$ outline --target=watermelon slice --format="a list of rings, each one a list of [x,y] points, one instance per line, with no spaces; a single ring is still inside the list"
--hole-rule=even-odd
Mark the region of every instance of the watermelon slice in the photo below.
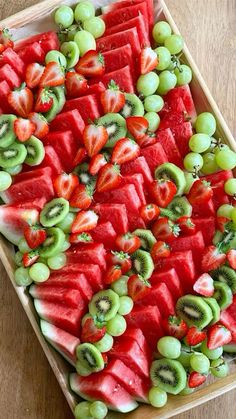
[[[215,211],[213,202],[212,198],[205,203],[203,204],[198,204],[196,203],[192,205],[192,216],[193,218],[206,217],[210,216],[215,215]]]
[[[8,103],[7,97],[11,90],[10,86],[9,85],[6,80],[2,80],[4,81],[0,81],[0,99],[1,103],[2,113],[7,113],[11,114],[11,108],[9,104]]]
[[[232,336],[232,340],[236,340],[236,295],[234,295],[232,304],[225,310],[224,309],[221,313],[220,322],[231,331]]]
[[[143,352],[148,361],[151,362],[152,356],[150,349],[147,343],[147,341],[141,329],[139,328],[132,327],[128,327],[122,336],[122,338],[126,338],[124,337],[130,338],[136,341],[140,348]]]
[[[74,290],[78,290],[81,294],[82,297],[85,302],[89,302],[91,299],[93,295],[93,291],[88,280],[85,275],[76,272],[62,273],[61,274],[61,269],[60,272],[52,272],[48,280],[42,284],[39,284],[41,288],[41,286],[48,287],[46,286],[54,287],[58,287],[70,289]]]
[[[74,110],[63,112],[56,116],[56,118],[52,121],[50,125],[50,129],[53,131],[62,130],[71,130],[72,133],[74,138],[78,144],[79,145],[83,144],[82,137],[83,132],[85,127],[84,121],[81,116],[78,110],[74,108]]]
[[[165,283],[171,293],[175,303],[183,294],[183,291],[180,280],[174,268],[172,268],[168,270],[163,272],[154,271],[150,279],[150,282],[153,287],[162,282]]]
[[[124,204],[113,204],[106,203],[102,204],[97,204],[90,209],[94,210],[99,216],[99,222],[110,222],[112,225],[117,234],[123,234],[127,232],[128,232],[129,228],[126,207]]]
[[[143,2],[143,0],[119,0],[119,1],[107,5],[102,7],[102,12],[104,13],[108,13],[116,10],[122,8],[134,5],[134,4],[138,4]],[[153,10],[153,0],[146,0],[148,14],[149,22],[149,23],[152,28],[153,22],[153,15],[154,17]]]
[[[49,167],[51,168],[53,175],[57,175],[62,173],[65,170],[59,157],[54,148],[50,145],[46,145],[44,148],[45,152],[45,156],[43,161],[42,162],[38,167],[42,168]]]
[[[144,156],[147,162],[151,172],[154,176],[155,169],[160,165],[166,162],[168,162],[168,159],[166,154],[161,144],[157,142],[157,143],[141,149],[141,155]]]
[[[96,78],[91,79],[90,83],[93,85],[93,83],[97,83],[99,79],[100,80],[101,80],[103,84],[107,87],[111,80],[114,80],[115,82],[120,88],[122,90],[129,93],[134,93],[135,89],[134,88],[132,75],[131,71],[131,67],[127,64],[125,67],[115,70],[109,73],[104,74],[104,75],[99,77],[99,78],[100,79]]]
[[[174,314],[175,310],[175,306],[174,301],[170,292],[167,286],[164,282],[161,282],[151,288],[149,293],[146,296],[140,300],[138,300],[139,305],[144,306],[142,305],[146,306],[150,305],[152,306],[156,306],[160,309],[159,310],[164,317],[168,317],[170,315]]]
[[[61,287],[56,287],[47,285],[47,286],[33,284],[29,289],[29,292],[32,297],[41,300],[49,301],[50,302],[62,304],[68,307],[73,308],[77,308],[83,310],[86,306],[81,294],[78,290],[71,290],[67,288]]]
[[[56,32],[52,31],[47,31],[49,32],[45,32],[38,34],[34,35],[25,39],[22,39],[16,42],[15,41],[14,48],[17,53],[20,49],[24,49],[26,46],[30,45],[35,42],[39,42],[39,43],[44,51],[46,53],[51,50],[59,50],[60,44],[59,45],[59,40],[57,35]]]
[[[131,48],[132,48],[133,56],[138,59],[141,49],[138,34],[136,28],[132,28],[125,31],[106,36],[101,37],[96,40],[97,50],[101,52],[109,51],[112,49],[118,48],[127,44],[130,44]]]
[[[189,151],[189,140],[193,133],[191,122],[185,122],[182,124],[171,128],[171,130],[173,134],[180,153],[183,158]]]
[[[105,286],[103,286],[101,270],[99,266],[95,264],[77,263],[70,263],[64,267],[60,269],[60,274],[64,275],[65,273],[67,274],[74,273],[81,274],[79,273],[84,274],[92,288],[94,292],[101,290]]]
[[[23,235],[24,228],[30,223],[35,224],[38,220],[39,216],[39,212],[36,208],[32,207],[29,209],[21,208],[16,206],[6,205],[0,205],[0,233],[4,235],[10,242],[16,245],[18,244]]]
[[[2,54],[0,58],[0,66],[4,65],[5,64],[9,64],[13,69],[19,76],[22,79],[24,75],[25,71],[25,67],[24,63],[18,55],[13,49],[9,48],[6,49],[6,50],[2,52]]]
[[[101,243],[86,243],[88,244],[84,244],[74,245],[69,248],[66,253],[68,263],[86,263],[90,264],[91,263],[96,264],[103,270],[107,269],[106,268],[106,251],[103,244]]]
[[[230,202],[229,198],[224,189],[224,182],[221,183],[223,184],[216,186],[214,186],[213,189],[213,195],[212,199],[214,206],[216,212],[221,205],[225,204],[229,204]]]
[[[176,99],[180,98],[182,99],[187,113],[191,118],[191,119],[194,123],[195,120],[197,115],[196,111],[191,92],[189,85],[183,85],[185,86],[180,86],[170,90],[165,97],[165,101],[168,103],[172,103],[173,104],[176,100]]]
[[[101,203],[109,202],[110,203],[121,204],[125,204],[128,214],[128,219],[129,217],[129,211],[134,213],[138,213],[140,208],[141,204],[139,197],[133,184],[126,184],[126,185],[110,191],[100,193],[96,193],[94,196],[95,201]]]
[[[100,95],[105,89],[105,88],[104,84],[100,81],[98,83],[91,86],[88,86],[86,92],[80,96],[92,95],[95,94],[98,100],[100,99]]]
[[[51,145],[55,150],[58,156],[60,156],[61,161],[67,172],[70,172],[74,167],[73,161],[77,151],[77,145],[72,133],[72,131],[68,130],[59,131],[51,132],[42,140],[47,145]]]
[[[192,251],[193,259],[196,265],[196,266],[200,266],[201,261],[202,259],[202,255],[205,248],[205,244],[202,232],[198,230],[195,234],[184,237],[180,237],[171,242],[171,247],[172,251],[183,251],[190,250]]]
[[[113,249],[114,247],[114,243],[117,235],[110,221],[100,223],[90,232],[92,237],[95,242],[102,242],[105,248],[108,249]]]
[[[144,181],[146,186],[148,186],[153,182],[153,178],[150,169],[144,156],[141,156],[130,162],[125,163],[121,165],[121,173],[123,176],[128,175],[132,175],[137,173],[141,173],[143,176]]]
[[[132,69],[133,65],[133,55],[131,46],[128,44],[125,45],[120,47],[109,51],[103,52],[103,56],[105,65],[105,71],[106,73],[110,73],[116,70],[124,67],[128,65],[129,65],[130,69]],[[91,88],[94,86],[92,84]]]
[[[220,186],[229,179],[233,177],[233,174],[231,170],[223,170],[225,171],[220,171],[209,175],[203,176],[202,179],[204,179],[211,183],[212,186]]]
[[[145,2],[141,2],[138,4],[130,5],[123,7],[123,6],[120,8],[107,13],[101,16],[106,24],[106,28],[112,27],[116,25],[120,24],[140,15],[140,13],[143,17],[148,31],[149,26],[148,21],[148,14],[147,5]]]
[[[138,195],[142,205],[145,205],[146,203],[146,198],[144,192],[144,182],[143,175],[139,173],[136,174],[124,176],[122,177],[120,185],[121,186],[128,184],[133,184],[135,187],[136,191]]]
[[[180,167],[184,166],[183,165],[181,156],[177,146],[173,135],[169,127],[168,129],[159,130],[157,133],[157,140],[162,146],[164,151],[165,151],[168,161]]]
[[[51,177],[52,173],[51,168],[49,167],[46,167],[42,168],[38,168],[33,170],[30,168],[31,170],[25,170],[14,176],[14,183],[16,183],[20,182],[24,180],[28,180],[33,178],[37,178],[42,176],[46,176]],[[27,166],[23,168],[26,169],[27,167]]]
[[[130,212],[128,213],[129,227],[129,231],[134,231],[136,229],[146,229],[146,225],[144,221],[139,215],[138,213],[134,213]]]
[[[41,319],[40,323],[40,327],[43,335],[48,342],[74,367],[76,363],[76,347],[80,344],[80,340],[76,337],[53,325]]]
[[[18,54],[22,61],[27,65],[31,63],[36,62],[43,64],[44,64],[45,56],[46,55],[44,50],[39,42],[33,42],[32,44],[28,45],[24,48],[18,51]]]
[[[204,241],[207,246],[211,244],[215,233],[216,228],[215,227],[215,218],[213,217],[209,217],[205,218],[196,218],[194,219],[194,223],[196,226],[197,231],[201,231],[204,239]]]
[[[100,117],[102,113],[101,114],[100,106],[98,102],[96,94],[93,94],[85,96],[82,97],[69,100],[67,100],[63,109],[63,111],[68,111],[76,109],[78,110],[85,123],[85,124],[89,124],[89,120],[95,121],[94,120]]]
[[[21,84],[21,80],[19,76],[18,75],[9,64],[4,64],[0,69],[0,82],[2,81],[6,81],[11,89],[13,89],[18,88]]]
[[[125,413],[129,412],[137,408],[138,406],[137,402],[132,399],[131,395],[109,374],[107,374],[103,371],[98,373],[92,374],[87,377],[82,377],[75,373],[70,374],[69,379],[70,385],[72,390],[81,397],[87,400],[92,401],[99,400],[104,402],[110,410],[116,410],[120,412]]]
[[[134,18],[120,24],[110,27],[106,29],[105,36],[110,35],[114,33],[122,32],[129,29],[136,28],[138,34],[139,40],[141,47],[149,46],[150,45],[149,36],[144,19],[143,15],[141,13],[140,15]]]
[[[41,211],[47,201],[46,201],[45,197],[40,197],[42,198],[36,198],[32,200],[26,200],[23,202],[19,202],[21,203],[14,204],[14,207],[18,208],[29,209],[35,208],[36,209],[40,211]]]

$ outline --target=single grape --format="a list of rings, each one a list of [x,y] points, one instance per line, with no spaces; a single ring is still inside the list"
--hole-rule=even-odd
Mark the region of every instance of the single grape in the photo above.
[[[148,122],[149,124],[148,130],[152,132],[155,132],[158,128],[160,123],[160,119],[159,115],[155,112],[149,112],[145,114],[144,117]]]
[[[47,265],[39,262],[31,266],[29,270],[29,274],[33,281],[38,282],[44,282],[48,279],[50,275],[50,271]]]
[[[19,250],[22,254],[30,252],[32,250],[28,245],[28,244],[25,238],[23,237],[22,237],[19,242],[18,245]]]
[[[177,81],[175,74],[167,70],[163,71],[159,74],[159,85],[157,91],[158,94],[163,95],[167,94],[169,90],[173,89],[176,85]]]
[[[220,359],[213,360],[211,363],[211,372],[215,377],[222,378],[227,376],[229,371],[229,369],[228,365],[224,360],[223,358],[218,358]]]
[[[4,169],[7,171],[5,172],[7,172],[11,175],[13,176],[19,174],[22,170],[22,164],[20,164],[13,167]]]
[[[163,44],[166,38],[170,36],[172,32],[171,29],[170,25],[165,21],[159,21],[154,25],[152,33],[153,37],[154,40],[159,44]]]
[[[124,316],[125,315],[129,314],[132,311],[133,307],[134,304],[132,299],[130,297],[126,296],[122,296],[121,298],[120,296],[120,306],[118,312],[119,314]]]
[[[165,39],[164,46],[169,50],[171,54],[178,54],[182,51],[183,47],[184,44],[183,39],[180,35],[174,34],[172,35],[171,35]]]
[[[67,259],[66,254],[64,253],[58,253],[58,254],[47,259],[47,263],[49,268],[53,270],[57,270],[60,269],[66,265]]]
[[[180,356],[176,359],[186,368],[188,368],[190,365],[190,359],[192,355],[192,353],[188,347],[182,346]]]
[[[16,269],[14,275],[15,281],[18,286],[27,286],[31,284],[32,282],[32,280],[29,274],[29,268],[20,267]]]
[[[186,172],[184,172],[186,183],[186,185],[184,191],[185,194],[188,194],[194,182],[198,179],[200,178],[194,173]]]
[[[19,251],[17,251],[14,256],[14,260],[17,266],[20,267],[22,266],[22,260],[23,254]]]
[[[55,50],[51,50],[46,54],[45,61],[47,65],[50,62],[56,62],[61,66],[65,68],[67,67],[67,61],[64,55],[59,51]]]
[[[127,326],[126,321],[124,317],[118,314],[117,315],[107,322],[106,329],[107,333],[108,333],[112,336],[118,336],[122,335],[125,331]]]
[[[216,146],[215,146],[213,150],[216,156],[220,151],[225,150],[223,151],[230,150],[228,145],[224,144],[225,143],[221,143],[219,144]]]
[[[196,371],[203,374],[208,372],[210,367],[210,362],[208,358],[203,354],[198,354],[194,353],[191,357],[190,360],[190,364],[194,371]]]
[[[203,166],[201,170],[204,175],[205,173],[205,175],[214,173],[219,169],[216,163],[215,156],[215,154],[210,152],[207,152],[209,153],[205,153],[202,157],[203,157]]]
[[[232,196],[236,195],[236,178],[232,178],[230,179],[229,179],[225,182],[224,187],[225,192],[229,195]]]
[[[12,183],[12,179],[11,175],[7,172],[3,171],[0,171],[0,192],[7,190],[10,187]]]
[[[74,13],[72,9],[68,6],[65,6],[65,5],[58,8],[55,13],[54,19],[56,24],[65,29],[71,26],[74,20]]]
[[[113,346],[113,341],[114,343],[113,337],[107,333],[100,339],[100,340],[94,343],[94,344],[101,353],[107,352],[110,351]],[[122,298],[124,298],[123,296]]]
[[[107,405],[100,401],[96,401],[92,403],[90,407],[90,412],[91,416],[95,419],[103,419],[107,416],[108,410]]]
[[[96,50],[96,42],[93,36],[90,32],[83,30],[77,32],[74,38],[74,40],[77,44],[80,52],[81,57],[82,56],[87,52],[90,50]]]
[[[196,134],[192,135],[189,141],[189,146],[192,151],[196,153],[202,153],[208,149],[211,143],[211,139],[208,135],[204,134]]]
[[[124,275],[119,278],[119,279],[115,281],[111,284],[111,288],[120,296],[124,296],[128,295],[128,289],[127,285],[129,277]]]
[[[67,69],[73,68],[78,62],[80,53],[79,48],[76,42],[72,41],[70,41],[62,43],[61,47],[61,51],[62,53],[66,58],[67,65]]]
[[[96,17],[94,17],[90,19],[85,21],[83,24],[83,28],[87,31],[91,33],[94,37],[96,39],[100,37],[104,34],[106,28],[105,23],[102,18]]]
[[[90,413],[90,409],[91,403],[86,401],[84,401],[76,405],[74,413],[75,417],[75,419],[92,419],[92,417]]]
[[[138,78],[137,85],[137,89],[139,93],[144,95],[145,97],[148,96],[149,96],[155,93],[159,84],[159,78],[157,74],[153,72],[149,72],[148,74],[142,75]]]
[[[60,40],[61,43],[68,41],[74,41],[74,38],[79,29],[79,25],[77,24],[73,24],[67,29],[65,37]]]
[[[216,127],[216,121],[214,117],[211,113],[207,112],[202,112],[204,113],[199,114],[195,122],[195,129],[197,133],[203,133],[208,135],[211,136],[215,133]]]
[[[190,83],[192,79],[192,71],[190,67],[186,65],[183,64],[174,70],[174,72],[177,78],[177,85],[180,86],[185,85]]]
[[[154,50],[156,52],[158,59],[158,63],[156,67],[157,70],[161,71],[167,69],[171,63],[171,55],[168,49],[164,47],[159,47]]]
[[[184,165],[185,169],[191,172],[197,171],[201,170],[201,169],[203,165],[203,159],[201,155],[197,153],[193,153],[193,152],[187,154],[184,159]]]
[[[64,231],[64,233],[70,233],[71,231],[71,227],[76,216],[76,214],[71,212],[69,212],[60,223],[57,224],[57,228],[58,227]]]
[[[152,387],[149,392],[148,397],[150,404],[154,407],[163,407],[167,402],[167,393],[163,390],[157,387]]]
[[[236,224],[236,208],[233,208],[231,212],[231,217],[234,224]]]
[[[227,204],[224,204],[220,206],[217,211],[217,216],[220,217],[225,217],[231,219],[233,210],[235,208],[231,205]]]
[[[223,347],[220,347],[216,349],[212,350],[210,350],[207,346],[207,342],[206,340],[202,342],[201,347],[201,352],[205,355],[211,360],[213,360],[217,359],[222,355],[223,351]]]
[[[74,14],[76,22],[83,22],[92,18],[95,16],[95,9],[93,4],[88,1],[83,1],[79,3],[78,3],[75,9]]]
[[[170,336],[165,336],[161,338],[160,338],[157,344],[157,348],[161,355],[167,358],[174,359],[178,358],[180,356],[181,350],[181,344],[179,340],[174,337]]]
[[[223,149],[216,154],[216,162],[219,167],[224,170],[231,170],[235,168],[236,164],[236,153],[231,150]]]
[[[158,95],[152,95],[147,97],[146,97],[144,101],[144,108],[146,112],[160,112],[164,105],[164,101],[162,97]]]

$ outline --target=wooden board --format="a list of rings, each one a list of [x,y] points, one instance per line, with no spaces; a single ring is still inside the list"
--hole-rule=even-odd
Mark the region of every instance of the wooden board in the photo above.
[[[130,418],[138,418],[143,414],[146,418],[169,417],[182,411],[197,404],[223,393],[223,391],[227,391],[235,386],[236,377],[234,373],[233,375],[224,380],[218,381],[212,386],[202,390],[187,398],[173,398],[166,408],[159,410],[153,410],[144,406],[136,412],[127,416]],[[48,351],[48,347],[44,343],[41,336],[38,332],[37,323],[32,315],[32,308],[30,304],[28,307],[28,301],[26,296],[19,288],[18,291],[19,297],[23,303],[24,307],[28,313],[36,333],[48,356],[51,364],[65,391],[65,380],[63,380],[63,365],[59,357],[54,357],[55,352],[51,351]],[[213,101],[207,92],[207,97],[199,94],[199,83],[195,80],[193,86],[197,100],[199,110],[210,109],[208,105],[209,101],[219,119],[219,131],[221,136],[226,139],[229,143],[233,144],[233,140]],[[37,5],[37,7],[29,12],[21,14],[16,17],[8,19],[6,24],[9,25],[18,26],[19,23],[26,22],[25,19],[32,22],[32,12],[38,16],[42,15],[42,10],[51,10],[51,6],[60,2],[54,0],[45,4]],[[51,418],[55,419],[65,417],[69,418],[69,415],[66,413],[60,416],[59,409],[57,414],[51,409],[51,415],[39,406],[46,398],[46,394],[44,392],[44,399],[38,397],[39,405],[36,415],[30,415],[26,408],[26,412],[25,417],[36,418]],[[3,244],[2,251],[7,257],[3,256],[4,260],[4,264],[8,272],[12,272],[11,255],[11,254]],[[34,368],[33,362],[35,362],[34,354],[29,354],[29,358],[32,363],[32,380],[34,373],[38,373],[38,365]],[[12,415],[7,408],[5,404],[5,408],[1,409],[6,419],[8,418],[17,417]],[[15,347],[12,348],[8,348],[9,353],[12,355],[8,361],[8,365],[14,358]],[[108,418],[119,417],[122,415],[116,415],[110,414]],[[29,378],[28,387],[28,391],[30,391],[31,385],[30,384],[31,380]],[[204,86],[205,92],[207,91],[200,77],[200,84]],[[167,10],[165,8],[165,12],[170,20],[171,19]],[[73,402],[66,391],[70,404]],[[187,14],[188,9],[183,8],[183,13]],[[195,73],[199,79],[198,71],[195,67]],[[53,401],[52,389],[50,392],[50,397]],[[25,362],[27,362],[28,357],[24,356]],[[58,376],[58,366],[61,371]],[[18,417],[23,417],[23,414],[19,414]],[[5,379],[5,383],[8,378],[6,374]],[[181,6],[182,1],[177,3]],[[4,413],[8,411],[9,416]],[[185,407],[181,405],[185,402]],[[191,66],[194,67],[191,60]],[[185,39],[189,38],[185,35]],[[12,327],[14,327],[14,323],[13,321]],[[221,91],[223,93],[223,86]],[[184,23],[182,25],[184,29]]]

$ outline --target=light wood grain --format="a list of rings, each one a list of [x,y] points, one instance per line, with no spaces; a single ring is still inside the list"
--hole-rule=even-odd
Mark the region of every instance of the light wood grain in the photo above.
[[[72,417],[61,394],[57,389],[57,385],[49,367],[44,358],[32,330],[25,318],[13,291],[9,286],[9,281],[3,272],[0,293],[2,302],[1,319],[1,338],[0,345],[1,357],[0,366],[2,383],[1,388],[0,405],[1,417],[7,418],[58,419]],[[235,42],[236,2],[223,0],[210,0],[206,1],[186,0],[172,1],[168,0],[167,4],[180,30],[185,37],[192,53],[215,98],[231,129],[235,132],[235,121],[233,121],[235,101],[235,54],[236,46]],[[180,419],[189,417],[200,418],[219,418],[224,416],[230,419],[235,417],[234,412],[230,410],[225,415],[225,407],[233,404],[236,395],[232,392],[221,399],[211,402],[210,408],[206,405],[187,413],[179,415]],[[0,8],[0,13],[5,12],[2,18],[15,12],[17,8],[12,11],[13,2],[9,1]],[[22,4],[22,8],[34,3],[29,2]],[[141,416],[135,414],[135,419]],[[9,11],[3,10],[9,7]]]

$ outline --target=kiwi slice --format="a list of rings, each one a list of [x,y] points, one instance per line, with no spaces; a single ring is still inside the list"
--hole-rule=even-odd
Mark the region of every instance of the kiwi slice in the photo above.
[[[96,176],[92,176],[89,172],[89,164],[87,163],[82,163],[74,168],[73,173],[74,173],[78,176],[80,183],[84,184],[85,185],[90,185],[95,187],[97,177]]]
[[[46,239],[40,247],[39,253],[42,258],[48,258],[57,254],[62,251],[62,249],[65,239],[65,235],[63,231],[59,228],[57,227],[53,227],[47,230],[47,237]]]
[[[0,165],[4,168],[10,168],[23,163],[26,157],[27,153],[26,147],[22,144],[14,142],[14,143],[9,146],[9,147],[2,149],[0,149]]]
[[[209,297],[203,297],[204,301],[208,304],[212,311],[213,317],[211,323],[210,321],[210,325],[211,325],[219,321],[220,319],[220,307],[215,298]]]
[[[97,120],[98,125],[101,125],[105,127],[108,133],[108,140],[106,144],[106,147],[113,147],[119,139],[125,137],[127,132],[126,123],[125,119],[119,114],[117,113],[108,113]]]
[[[130,93],[125,93],[125,104],[122,109],[121,108],[120,114],[125,118],[132,116],[143,116],[144,114],[144,107],[142,102],[137,95]]]
[[[43,226],[47,227],[51,227],[58,223],[62,221],[69,211],[69,202],[63,198],[55,198],[47,203],[42,210],[40,214],[40,221]]]
[[[16,137],[15,133],[14,132],[14,121],[17,119],[15,115],[11,115],[3,114],[4,115],[0,115],[0,148],[4,148],[9,146],[15,141]]]
[[[53,103],[49,111],[45,113],[44,114],[45,119],[49,122],[51,122],[56,116],[59,112],[59,104],[56,95],[53,93],[51,93],[50,96],[52,97],[53,101]]]
[[[109,289],[110,290],[101,291],[94,295],[90,303],[89,304],[89,311],[92,316],[96,316],[102,320],[107,321],[111,319],[116,315],[119,308],[120,303],[119,302],[119,296],[113,290]]]
[[[170,180],[175,184],[177,188],[177,192],[176,195],[182,195],[184,191],[185,185],[186,187],[186,182],[185,178],[184,173],[181,169],[174,164],[169,162],[161,165],[156,168],[155,173],[155,178],[158,179],[166,179]]]
[[[153,260],[152,259],[151,254],[143,250],[138,249],[135,253],[132,254],[133,268],[133,269],[137,275],[138,273],[144,280],[148,280],[151,276],[153,272],[154,268]]]
[[[213,295],[217,302],[220,307],[221,310],[223,310],[230,306],[232,303],[233,299],[233,295],[231,289],[226,283],[217,281],[214,281],[214,285],[215,291]]]
[[[160,216],[162,217],[166,217],[173,221],[177,220],[176,219],[176,216],[175,215],[170,209],[166,208],[160,208]]]
[[[223,233],[218,230],[217,229],[214,235],[213,240],[214,241],[212,241],[214,245],[217,245],[223,238]]]
[[[235,294],[236,292],[236,274],[235,270],[227,266],[222,266],[220,267],[214,271],[210,272],[212,277],[215,281],[219,281],[227,284],[231,289],[233,294]]]
[[[63,86],[56,86],[58,87],[53,87],[50,89],[52,92],[56,97],[58,104],[58,114],[62,110],[65,104],[66,99],[65,96],[65,90]]]
[[[186,197],[175,197],[172,201],[168,206],[168,208],[171,212],[172,213],[172,217],[176,220],[183,216],[188,216],[189,218],[192,214],[192,207],[190,203],[188,201]]]
[[[152,247],[156,242],[156,239],[153,234],[150,230],[141,229],[137,229],[132,233],[134,234],[140,238],[141,242],[141,247],[145,250],[150,251]]]
[[[101,353],[95,346],[90,343],[85,343],[78,345],[76,349],[76,353],[78,361],[83,367],[92,372],[96,372],[101,371],[104,367],[104,361]]]
[[[165,359],[156,360],[152,363],[150,371],[150,375],[153,385],[159,387],[168,393],[170,393],[175,395],[182,391],[185,387],[187,382],[187,376],[186,372],[184,368],[179,361],[169,359],[165,357]]]
[[[217,230],[213,239],[213,243],[216,244],[220,242],[220,247],[222,252],[226,253],[228,250],[236,248],[236,226],[233,222],[229,222],[225,227],[225,229],[224,233],[222,233],[218,231]]]
[[[27,151],[27,155],[25,159],[25,163],[31,166],[39,165],[43,160],[45,155],[45,152],[43,143],[39,139],[34,136],[30,136],[32,137],[26,142],[25,141],[25,146]]]
[[[211,321],[213,317],[212,311],[209,305],[205,302],[203,298],[198,296],[192,295],[186,295],[179,298],[176,304],[176,313],[190,326],[195,326],[202,329],[208,325]]]

